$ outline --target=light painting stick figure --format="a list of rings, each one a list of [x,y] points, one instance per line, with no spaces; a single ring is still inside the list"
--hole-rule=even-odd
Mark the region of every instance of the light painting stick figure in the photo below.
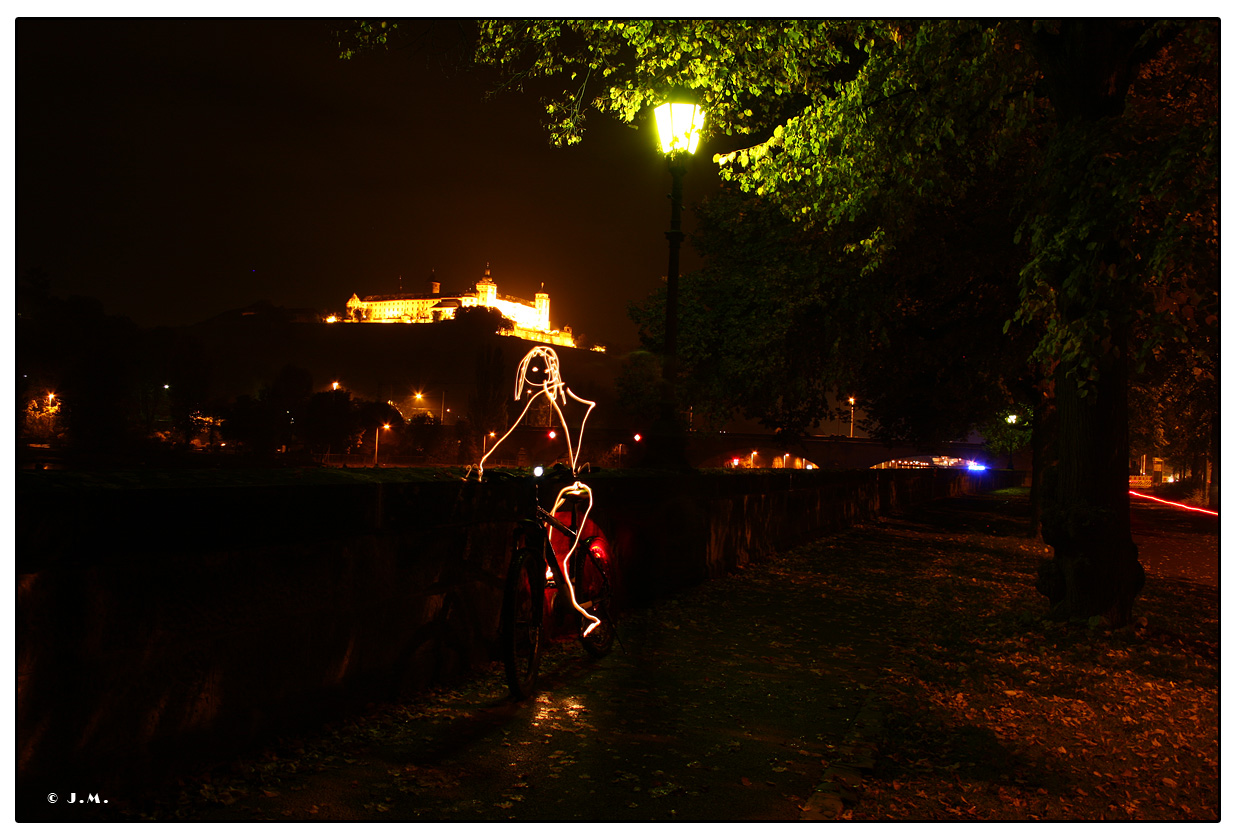
[[[478,478],[483,475],[485,461],[506,439],[523,420],[538,396],[544,395],[554,410],[563,429],[567,444],[573,483],[560,491],[550,512],[551,517],[556,515],[568,496],[587,496],[588,506],[579,522],[576,538],[562,561],[564,571],[569,570],[569,563],[578,545],[592,507],[592,490],[577,478],[577,466],[585,424],[597,403],[577,396],[562,380],[557,354],[550,346],[538,345],[527,353],[518,367],[515,388],[515,399],[520,401],[526,388],[534,389],[523,411],[507,432],[484,453],[478,465]],[[568,424],[562,409],[567,403],[568,397],[588,407],[581,422],[577,439],[573,442]],[[588,613],[578,602],[568,571],[566,583],[574,610],[592,622],[582,633],[586,636],[601,623],[599,618]],[[534,381],[528,374],[543,374],[539,381]],[[532,365],[539,357],[545,370]]]

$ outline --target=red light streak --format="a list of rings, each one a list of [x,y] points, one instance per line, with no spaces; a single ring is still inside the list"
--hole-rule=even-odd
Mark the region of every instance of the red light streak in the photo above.
[[[1218,512],[1203,508],[1194,507],[1162,499],[1130,490],[1130,495],[1186,510],[1193,511],[1218,516]]]

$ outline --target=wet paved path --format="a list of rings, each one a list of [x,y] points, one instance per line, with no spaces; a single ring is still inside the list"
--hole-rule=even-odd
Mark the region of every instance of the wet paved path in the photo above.
[[[440,821],[681,821],[796,820],[814,813],[803,809],[827,771],[852,761],[848,741],[891,645],[898,644],[900,607],[921,547],[906,541],[916,531],[1016,534],[1024,527],[1020,515],[992,515],[989,501],[961,500],[933,505],[927,522],[898,521],[893,534],[877,524],[845,532],[622,618],[619,645],[608,658],[594,663],[573,640],[552,646],[542,665],[541,693],[534,701],[509,701],[499,666],[454,689],[433,693],[409,705],[383,707],[345,722],[333,731],[239,761],[226,773],[217,773],[204,791],[187,791],[180,803],[133,803],[128,819],[146,813],[164,819],[212,821],[295,820]],[[1148,572],[1206,582],[1217,574],[1218,521],[1138,502],[1134,510],[1135,531]],[[983,509],[980,528],[961,528],[972,509]],[[873,552],[889,562],[864,563],[861,556]]]
[[[794,555],[697,588],[677,600],[626,614],[612,655],[594,663],[574,640],[553,646],[543,664],[540,695],[533,701],[510,702],[498,668],[458,689],[433,695],[422,703],[383,710],[317,743],[304,742],[302,754],[282,748],[265,773],[268,785],[253,784],[253,761],[246,792],[218,790],[227,806],[194,807],[181,817],[211,820],[583,820],[797,820],[828,765],[845,758],[844,741],[876,675],[889,638],[872,619],[871,602],[830,585],[829,564],[845,561],[842,551]]]

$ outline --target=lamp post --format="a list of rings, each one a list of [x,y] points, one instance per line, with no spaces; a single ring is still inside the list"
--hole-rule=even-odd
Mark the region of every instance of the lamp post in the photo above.
[[[852,395],[849,399],[851,410],[851,417],[850,432],[849,437],[853,439],[854,433],[854,419],[855,399]]]
[[[442,390],[441,412],[439,421],[440,425],[445,425],[445,416],[446,410],[445,405],[446,391]],[[414,396],[417,401],[422,401],[424,396],[422,392],[416,392]]]
[[[1013,442],[1012,437],[1010,434],[1009,453],[1009,457],[1007,469],[1011,470],[1015,468],[1013,460]],[[1011,414],[1007,416],[1006,421],[1010,426],[1015,426],[1018,420],[1018,416],[1015,414]]]
[[[383,424],[383,426],[375,429],[374,465],[374,467],[378,467],[378,449],[380,433],[381,430],[390,430],[390,424]]]
[[[663,449],[658,456],[668,465],[680,465],[684,460],[685,441],[678,427],[675,386],[678,365],[677,346],[678,320],[678,283],[680,247],[684,237],[681,227],[683,186],[687,156],[694,153],[699,141],[705,114],[692,95],[680,91],[654,110],[661,150],[665,155],[672,181],[670,198],[671,204],[670,228],[665,234],[669,244],[669,258],[666,279],[665,340],[661,418]]]

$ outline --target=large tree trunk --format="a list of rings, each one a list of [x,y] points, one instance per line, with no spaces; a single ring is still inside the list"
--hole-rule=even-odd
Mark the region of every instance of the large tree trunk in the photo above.
[[[1121,278],[1102,276],[1108,265],[1127,265],[1130,257],[1122,246],[1121,212],[1106,212],[1100,190],[1091,190],[1093,228],[1088,249],[1078,251],[1077,259],[1093,263],[1093,283],[1056,284],[1058,312],[1065,321],[1090,314],[1095,324],[1104,321],[1111,332],[1091,371],[1063,363],[1056,369],[1057,471],[1044,503],[1042,531],[1055,554],[1041,564],[1037,588],[1049,599],[1054,617],[1072,619],[1104,616],[1115,627],[1131,621],[1132,603],[1146,580],[1130,530],[1128,486],[1128,322],[1133,316]],[[1063,153],[1056,157],[1066,168],[1050,173],[1066,204],[1077,194],[1073,186],[1086,183],[1105,153],[1103,124],[1121,118],[1128,89],[1140,63],[1157,52],[1167,34],[1141,42],[1148,25],[1143,21],[1071,19],[1029,30],[1029,41],[1038,58],[1059,128],[1053,143]],[[1085,254],[1097,247],[1103,258],[1096,262]],[[1079,380],[1088,382],[1086,395],[1079,393]],[[1093,319],[1097,312],[1106,312],[1106,318]]]
[[[1058,370],[1056,384],[1058,466],[1052,496],[1044,501],[1043,538],[1055,551],[1040,567],[1037,589],[1051,602],[1053,616],[1059,619],[1084,619],[1103,615],[1114,628],[1130,622],[1133,602],[1146,580],[1130,530],[1128,484],[1127,357],[1124,340],[1115,340],[1112,353],[1100,361],[1099,376],[1084,397],[1068,371]]]

